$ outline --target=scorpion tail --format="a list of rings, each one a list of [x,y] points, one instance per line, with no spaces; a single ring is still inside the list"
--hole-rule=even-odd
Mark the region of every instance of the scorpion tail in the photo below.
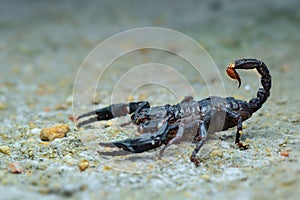
[[[262,106],[266,101],[270,95],[271,83],[271,77],[269,73],[269,71],[266,65],[261,61],[254,59],[240,59],[234,61],[228,65],[226,71],[229,77],[238,81],[239,83],[239,87],[238,85],[239,88],[241,84],[241,80],[236,70],[237,69],[247,69],[245,70],[252,69],[256,69],[257,71],[261,76],[261,80],[262,88],[259,88],[257,92],[257,97],[252,98],[249,102],[250,108],[251,108],[253,113],[255,112],[262,107]]]

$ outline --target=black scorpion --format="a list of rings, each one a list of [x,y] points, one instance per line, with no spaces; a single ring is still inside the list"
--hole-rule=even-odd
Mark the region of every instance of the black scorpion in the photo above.
[[[241,142],[242,128],[242,122],[250,118],[252,114],[262,107],[270,95],[271,83],[271,77],[268,69],[264,62],[254,59],[240,59],[232,62],[227,66],[226,71],[228,76],[238,81],[240,88],[241,80],[235,69],[256,69],[261,76],[261,80],[262,88],[258,88],[257,96],[249,100],[249,102],[229,97],[224,98],[215,96],[211,96],[200,101],[196,101],[191,97],[186,97],[181,103],[174,105],[168,105],[154,107],[150,107],[149,102],[144,101],[114,104],[107,107],[83,114],[76,118],[77,121],[83,118],[87,117],[89,118],[78,123],[78,128],[96,121],[109,120],[113,118],[120,117],[131,113],[131,122],[138,126],[138,132],[143,133],[136,138],[108,143],[98,143],[103,146],[118,147],[128,152],[135,153],[139,153],[158,148],[163,144],[165,145],[160,151],[160,155],[170,145],[179,141],[183,137],[185,132],[193,128],[195,136],[193,140],[196,144],[195,148],[190,157],[191,162],[198,166],[199,162],[196,155],[207,139],[207,134],[225,130],[237,126],[235,142],[241,150],[249,147]]]

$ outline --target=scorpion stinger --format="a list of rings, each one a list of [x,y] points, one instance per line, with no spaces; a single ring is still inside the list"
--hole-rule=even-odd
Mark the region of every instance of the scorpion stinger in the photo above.
[[[240,86],[241,82],[240,78],[238,74],[235,70],[236,69],[247,69],[245,70],[252,69],[256,69],[257,71],[261,76],[261,83],[263,88],[259,88],[258,92],[257,93],[257,97],[252,98],[249,102],[251,109],[252,113],[256,112],[256,111],[262,107],[262,106],[266,101],[270,95],[271,83],[271,77],[268,69],[264,62],[254,59],[241,59],[233,62],[229,64],[226,71],[229,76],[234,79],[238,80]]]
[[[249,145],[245,145],[241,142],[242,128],[242,123],[251,117],[253,113],[262,107],[270,95],[271,83],[271,78],[267,66],[261,61],[254,59],[240,59],[234,61],[228,65],[226,71],[228,76],[238,81],[240,88],[241,80],[236,70],[241,69],[247,70],[250,69],[256,69],[261,76],[261,80],[262,88],[258,88],[257,96],[253,98],[248,102],[230,97],[225,98],[213,96],[197,101],[191,97],[187,97],[181,102],[175,105],[171,105],[167,104],[163,106],[151,107],[149,103],[145,101],[139,102],[132,102],[128,104],[113,104],[107,107],[80,115],[77,119],[81,121],[77,124],[80,127],[96,121],[107,120],[114,118],[131,114],[131,120],[133,124],[138,126],[137,131],[141,133],[140,137],[107,143],[98,143],[103,146],[118,147],[125,151],[132,153],[138,153],[158,148],[164,144],[166,145],[161,149],[160,154],[168,147],[172,144],[176,143],[192,132],[194,135],[195,148],[189,159],[197,166],[199,165],[199,160],[195,158],[197,154],[206,141],[208,134],[228,129],[237,126],[235,142],[241,150],[247,149]],[[115,153],[113,152],[108,153],[102,152],[106,155],[124,155],[124,152]]]

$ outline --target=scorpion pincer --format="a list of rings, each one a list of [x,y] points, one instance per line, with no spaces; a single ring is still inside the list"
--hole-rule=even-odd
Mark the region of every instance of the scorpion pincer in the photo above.
[[[191,162],[198,166],[199,162],[196,155],[207,139],[208,134],[229,129],[236,126],[235,144],[242,149],[246,149],[248,145],[244,145],[241,141],[242,127],[243,121],[249,119],[253,113],[260,109],[270,95],[271,83],[271,78],[268,68],[262,61],[255,59],[239,59],[232,62],[227,66],[226,71],[228,76],[238,81],[240,88],[241,80],[236,70],[243,69],[243,70],[256,69],[261,77],[262,88],[258,89],[256,97],[252,98],[249,102],[230,97],[222,98],[224,97],[211,96],[196,102],[193,98],[188,96],[180,104],[172,105],[167,104],[163,106],[151,107],[148,101],[143,101],[114,104],[104,108],[82,114],[75,119],[80,122],[76,125],[80,127],[97,121],[108,120],[130,114],[132,123],[139,127],[137,132],[144,133],[135,138],[120,141],[116,141],[109,143],[98,143],[103,146],[117,147],[123,149],[112,155],[123,155],[127,153],[139,153],[158,148],[163,145],[165,145],[160,151],[161,156],[167,147],[181,140],[187,131],[193,131],[194,137],[195,147],[190,157]]]

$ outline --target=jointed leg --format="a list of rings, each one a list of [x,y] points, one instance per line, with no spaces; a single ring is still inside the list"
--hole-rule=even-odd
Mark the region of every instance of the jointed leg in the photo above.
[[[180,124],[175,137],[172,139],[160,150],[159,155],[162,156],[166,148],[167,148],[171,145],[181,140],[184,133],[184,125]],[[178,127],[177,125],[176,127]]]
[[[170,140],[160,151],[160,155],[161,157],[165,150],[165,149],[169,147],[170,145],[178,143],[183,139],[184,134],[191,134],[195,132],[195,129],[199,130],[200,121],[198,117],[192,116],[191,117],[180,120],[180,122],[176,123],[172,124],[172,127],[169,129],[173,130],[177,129],[175,137]],[[197,133],[197,136],[196,134],[194,140],[195,142],[197,138],[199,138]],[[177,124],[179,123],[179,125]]]
[[[197,135],[198,135],[198,138],[196,140],[198,141],[194,150],[191,156],[190,157],[191,162],[193,162],[197,168],[198,165],[199,167],[199,161],[200,160],[196,159],[196,156],[198,152],[205,142],[206,142],[207,138],[207,128],[205,124],[208,124],[204,122],[206,121],[202,122],[199,127]],[[205,120],[207,121],[210,119]]]
[[[245,145],[239,140],[241,140],[242,130],[242,119],[241,115],[240,115],[237,113],[229,109],[227,109],[226,112],[226,116],[230,118],[232,120],[236,121],[237,125],[237,130],[236,135],[235,142],[241,150],[245,150],[245,149],[249,148],[249,145]]]

